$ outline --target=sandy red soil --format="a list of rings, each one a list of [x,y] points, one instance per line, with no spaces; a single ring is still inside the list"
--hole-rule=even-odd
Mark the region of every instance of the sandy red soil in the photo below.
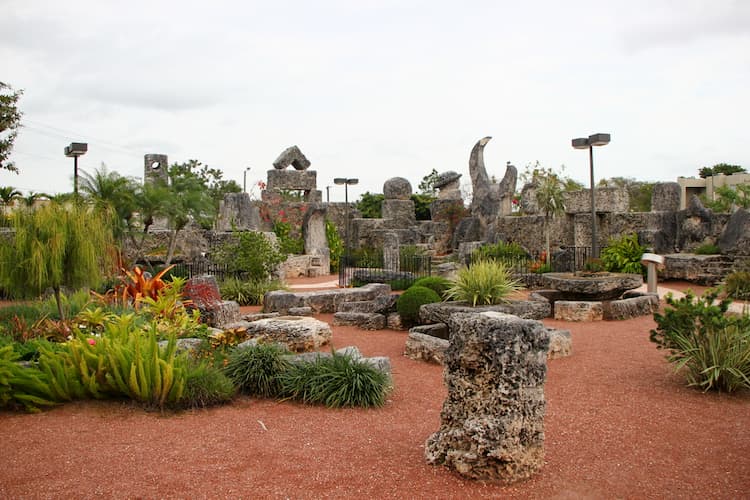
[[[388,330],[369,332],[349,327],[334,327],[333,346],[357,345],[367,355],[383,355],[391,357],[395,388],[385,408],[337,410],[243,397],[224,407],[173,414],[149,413],[129,404],[106,402],[71,403],[36,415],[0,413],[0,498],[83,498],[96,496],[126,498],[318,498],[322,497],[421,498],[744,498],[750,497],[750,392],[731,395],[704,393],[686,387],[647,338],[654,321],[648,317],[618,322],[566,323],[549,320],[544,323],[573,331],[574,355],[549,362],[546,387],[547,409],[545,420],[546,464],[531,480],[508,486],[464,480],[445,468],[426,465],[423,456],[424,441],[437,429],[444,392],[441,367],[413,361],[402,356],[406,333]],[[331,323],[330,314],[318,317]]]

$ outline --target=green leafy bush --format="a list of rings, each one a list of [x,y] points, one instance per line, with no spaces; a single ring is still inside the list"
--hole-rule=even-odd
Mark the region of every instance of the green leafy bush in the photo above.
[[[221,297],[225,300],[230,300],[238,302],[240,306],[251,305],[262,305],[264,296],[267,291],[280,290],[285,288],[282,282],[275,280],[249,281],[242,280],[238,278],[227,278],[219,285]]]
[[[643,274],[646,268],[641,263],[642,254],[647,250],[639,244],[637,235],[633,233],[629,235],[623,235],[622,237],[610,240],[608,246],[601,251],[601,260],[607,271],[621,273],[626,273]]]
[[[417,324],[419,317],[419,307],[424,304],[440,302],[441,298],[435,291],[429,288],[421,286],[411,286],[398,297],[396,304],[396,308],[403,322],[407,325]]]
[[[520,244],[513,242],[503,242],[501,241],[494,244],[484,245],[476,249],[472,253],[472,261],[487,260],[501,260],[499,261],[526,259],[529,257],[528,253]]]
[[[344,243],[335,225],[330,220],[326,219],[326,237],[330,254],[330,270],[333,274],[339,270],[340,259],[344,252]]]
[[[750,271],[740,270],[742,271],[734,271],[726,276],[724,284],[724,290],[728,297],[737,300],[750,300]]]
[[[284,222],[278,221],[273,223],[273,231],[277,236],[281,253],[288,254],[299,255],[304,254],[304,238],[292,236],[291,225],[289,222]]]
[[[371,365],[351,357],[334,352],[329,358],[321,356],[312,362],[294,364],[282,374],[281,379],[284,395],[311,404],[322,404],[331,408],[346,407],[380,407],[385,403],[386,397],[391,388],[391,381],[389,376]]]
[[[726,314],[732,300],[726,299],[717,302],[717,291],[711,289],[698,299],[689,291],[682,299],[675,299],[670,293],[666,298],[668,306],[663,314],[655,313],[654,318],[658,327],[651,331],[650,339],[659,348],[669,350],[667,357],[669,362],[674,363],[677,371],[685,369],[689,385],[698,386],[706,390],[712,389],[730,392],[744,386],[750,388],[750,316]]]
[[[705,255],[717,255],[721,254],[721,251],[717,245],[710,243],[705,244],[701,245],[694,250],[694,254]]]
[[[432,289],[434,291],[442,298],[444,297],[447,291],[451,285],[451,281],[446,278],[439,276],[427,276],[418,279],[414,282],[412,286],[421,286]]]
[[[201,408],[223,404],[231,401],[235,394],[236,389],[231,380],[219,369],[206,362],[190,365],[187,371],[185,389],[180,404],[184,408]]]
[[[508,296],[522,288],[519,281],[512,279],[508,268],[501,261],[481,260],[473,263],[470,267],[463,267],[459,270],[456,278],[446,294],[446,299],[470,302],[471,306],[497,304],[506,302]]]
[[[262,233],[253,231],[239,231],[234,233],[238,240],[221,245],[214,256],[215,263],[226,265],[229,272],[240,274],[245,278],[251,281],[262,281],[268,279],[280,263],[284,262],[287,256],[278,251],[270,241]]]
[[[275,397],[281,393],[280,375],[288,369],[291,364],[283,357],[289,354],[286,348],[277,344],[258,344],[248,347],[234,350],[229,356],[224,372],[233,382],[240,391],[246,394],[267,397]]]

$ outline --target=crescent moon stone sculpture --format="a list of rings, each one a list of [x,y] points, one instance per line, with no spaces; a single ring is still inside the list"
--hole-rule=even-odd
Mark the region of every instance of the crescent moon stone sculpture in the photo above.
[[[485,168],[483,154],[484,148],[491,138],[489,136],[481,139],[476,143],[471,152],[469,162],[469,169],[472,182],[473,193],[471,207],[472,215],[479,218],[483,230],[494,223],[498,216],[511,214],[511,201],[516,188],[517,176],[517,169],[512,165],[508,164],[503,178],[499,183],[491,181]]]

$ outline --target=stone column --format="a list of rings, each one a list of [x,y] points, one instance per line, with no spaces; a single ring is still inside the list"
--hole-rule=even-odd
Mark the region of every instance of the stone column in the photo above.
[[[541,322],[495,312],[478,313],[458,313],[451,316],[449,324],[451,342],[446,354],[445,382],[448,388],[448,395],[443,405],[440,429],[426,441],[425,454],[428,463],[445,465],[468,478],[509,483],[529,477],[543,465],[544,457],[543,419],[545,411],[545,400],[543,388],[546,376],[546,360],[549,341],[549,334]]]
[[[389,271],[399,271],[400,267],[399,263],[400,261],[399,239],[398,234],[394,231],[386,231],[383,236],[383,246],[384,268]]]

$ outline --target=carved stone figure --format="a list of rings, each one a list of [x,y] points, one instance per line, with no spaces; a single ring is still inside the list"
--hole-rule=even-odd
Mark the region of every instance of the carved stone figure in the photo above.
[[[496,220],[498,216],[511,214],[511,203],[517,180],[517,169],[512,165],[508,164],[503,178],[499,183],[491,181],[484,164],[483,152],[484,148],[491,138],[488,136],[478,141],[470,153],[469,168],[472,182],[473,194],[471,208],[472,215],[479,218],[483,231]]]

